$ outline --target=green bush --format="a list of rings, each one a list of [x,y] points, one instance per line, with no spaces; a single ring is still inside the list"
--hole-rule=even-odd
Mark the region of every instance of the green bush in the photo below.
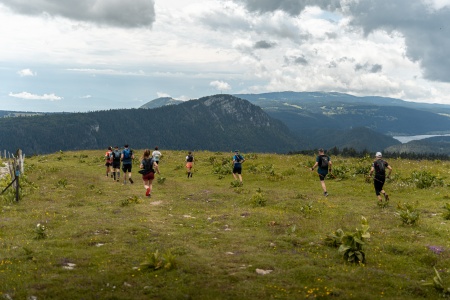
[[[396,215],[401,219],[404,224],[409,225],[415,225],[419,222],[420,212],[417,210],[418,202],[414,203],[416,204],[412,204],[406,203],[402,204],[398,203],[397,208],[398,211],[394,214]]]
[[[427,171],[413,171],[411,175],[411,181],[415,184],[417,188],[422,189],[429,188],[435,186],[443,186],[443,180],[434,175]]]

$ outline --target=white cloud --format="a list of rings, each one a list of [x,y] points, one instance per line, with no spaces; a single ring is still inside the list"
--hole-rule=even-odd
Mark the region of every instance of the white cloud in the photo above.
[[[5,46],[0,48],[0,61],[4,62],[0,68],[0,109],[23,110],[24,101],[10,101],[7,91],[55,91],[55,95],[9,94],[27,99],[43,97],[49,99],[63,93],[71,99],[90,93],[96,96],[87,101],[69,101],[68,97],[52,105],[36,101],[34,107],[27,103],[26,110],[38,110],[85,111],[97,109],[130,107],[134,104],[128,99],[147,99],[149,95],[170,96],[186,100],[206,96],[214,90],[232,90],[241,93],[252,93],[289,90],[298,91],[337,91],[351,94],[399,97],[412,101],[450,103],[450,61],[447,54],[450,47],[450,27],[445,24],[450,15],[450,0],[415,0],[413,6],[410,0],[214,0],[135,0],[130,2],[119,0],[4,0],[0,0],[0,35]],[[35,80],[17,80],[18,76],[36,76]]]
[[[21,77],[33,76],[35,76],[38,74],[34,72],[30,69],[23,69],[17,72]]]
[[[210,86],[211,86],[220,91],[231,90],[231,86],[227,82],[221,81],[216,81],[218,80],[210,82]]]
[[[29,100],[41,100],[56,101],[64,99],[62,98],[64,97],[57,96],[54,94],[49,94],[39,95],[33,94],[26,92],[23,92],[15,94],[13,93],[9,93],[9,96],[12,97]]]
[[[38,15],[61,16],[72,20],[85,21],[94,23],[120,27],[132,27],[151,26],[155,19],[154,4],[154,0],[135,0],[131,1],[113,0],[79,0],[75,1],[69,0],[36,0],[30,1],[2,0],[2,4],[20,14],[29,15]]]
[[[93,97],[90,95],[86,95],[79,98],[84,99],[89,99]]]

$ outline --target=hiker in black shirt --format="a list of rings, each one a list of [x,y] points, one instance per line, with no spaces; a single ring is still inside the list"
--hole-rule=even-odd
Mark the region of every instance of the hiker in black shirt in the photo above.
[[[374,184],[375,192],[380,203],[382,202],[382,199],[381,194],[383,194],[386,202],[390,201],[389,200],[389,196],[388,195],[383,188],[385,181],[386,177],[388,177],[389,177],[392,171],[392,167],[388,165],[387,161],[382,160],[382,155],[381,151],[376,153],[376,158],[372,165],[369,175],[370,177],[375,172],[374,180]],[[388,175],[386,176],[386,169],[390,170],[389,171]]]
[[[322,148],[318,150],[318,156],[316,157],[316,161],[312,168],[311,167],[311,171],[313,171],[315,167],[318,167],[318,172],[319,180],[320,180],[324,195],[326,197],[328,196],[327,187],[326,189],[325,179],[328,173],[332,171],[332,163],[330,157],[326,155],[324,149],[322,149]]]

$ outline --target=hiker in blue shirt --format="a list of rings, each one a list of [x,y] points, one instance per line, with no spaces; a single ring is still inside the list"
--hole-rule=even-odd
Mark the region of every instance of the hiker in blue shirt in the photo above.
[[[371,176],[375,171],[374,182],[374,186],[378,201],[381,203],[382,201],[381,194],[383,194],[385,199],[386,204],[389,200],[389,196],[388,195],[383,188],[385,181],[386,177],[389,177],[392,171],[392,167],[388,165],[388,163],[382,159],[382,153],[377,151],[375,160],[372,164],[371,171],[370,169],[369,176]],[[386,169],[390,170],[389,171],[388,175],[386,176]]]
[[[245,160],[245,158],[241,155],[239,154],[239,150],[235,150],[235,154],[233,157],[233,176],[235,180],[238,180],[238,177],[241,185],[243,184],[242,175],[242,164]]]
[[[316,158],[316,161],[314,165],[311,169],[312,172],[317,165],[318,169],[318,173],[321,184],[324,194],[325,197],[329,196],[328,195],[328,194],[325,182],[325,178],[329,171],[331,174],[332,168],[332,164],[331,160],[329,156],[325,155],[325,151],[322,149],[318,149],[319,154]]]
[[[127,175],[128,173],[128,179],[132,185],[134,183],[131,177],[132,163],[134,156],[133,151],[130,149],[128,144],[125,145],[121,155],[122,165],[122,170],[124,174],[124,184],[126,184]]]

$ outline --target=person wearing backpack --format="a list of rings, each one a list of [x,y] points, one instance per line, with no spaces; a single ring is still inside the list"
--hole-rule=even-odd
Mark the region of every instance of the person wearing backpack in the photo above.
[[[132,163],[134,156],[133,151],[130,149],[128,144],[126,144],[121,154],[122,166],[122,170],[124,174],[124,184],[126,184],[127,175],[128,173],[128,179],[132,185],[134,183],[131,177]]]
[[[188,178],[192,177],[193,173],[192,170],[194,162],[194,157],[191,151],[189,151],[187,157],[186,155],[186,160],[187,176]]]
[[[113,175],[111,171],[112,159],[111,154],[112,156],[112,148],[113,147],[109,146],[107,152],[105,154],[105,159],[106,173],[106,177],[109,177],[110,174],[112,178],[113,176]]]
[[[151,197],[152,187],[152,182],[154,179],[154,175],[155,171],[159,174],[160,174],[158,165],[154,159],[150,156],[150,151],[149,149],[145,149],[142,158],[141,156],[141,161],[139,173],[142,174],[142,178],[144,183],[144,188],[146,189],[146,193],[144,194],[148,197]]]
[[[120,178],[120,170],[121,152],[118,146],[115,146],[114,151],[113,150],[111,154],[112,160],[113,177],[115,181],[119,182]]]
[[[239,180],[240,185],[244,184],[243,183],[242,174],[242,164],[245,160],[245,158],[241,155],[239,154],[239,150],[235,150],[235,154],[232,161],[233,163],[233,169],[232,174],[233,172],[233,178],[236,180],[240,179]]]
[[[374,180],[374,186],[376,195],[379,202],[382,202],[381,194],[383,194],[386,202],[389,202],[389,197],[383,188],[386,178],[389,178],[392,171],[392,167],[388,163],[382,159],[382,155],[381,151],[376,153],[376,158],[372,164],[372,166],[369,173],[370,178],[374,172],[375,176],[373,178]],[[386,168],[388,171],[388,175],[386,176]]]
[[[318,152],[318,156],[316,157],[316,161],[311,170],[312,171],[318,166],[318,170],[317,170],[321,184],[325,198],[326,196],[327,198],[328,194],[325,182],[325,177],[327,176],[328,172],[332,173],[332,164],[331,160],[329,156],[325,155],[325,151],[323,149],[319,149]]]

